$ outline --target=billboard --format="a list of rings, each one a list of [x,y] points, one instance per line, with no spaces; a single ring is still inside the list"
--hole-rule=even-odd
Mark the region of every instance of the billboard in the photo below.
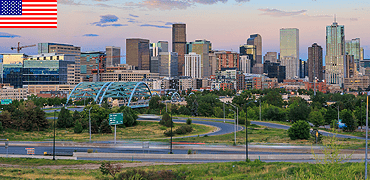
[[[1,105],[8,105],[12,103],[12,99],[1,99]]]

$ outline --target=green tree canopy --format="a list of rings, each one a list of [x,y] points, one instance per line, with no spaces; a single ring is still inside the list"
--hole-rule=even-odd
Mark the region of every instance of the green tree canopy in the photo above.
[[[320,125],[324,125],[325,121],[325,120],[320,111],[311,111],[311,113],[309,115],[308,121],[314,124],[316,126],[314,127],[319,127]]]

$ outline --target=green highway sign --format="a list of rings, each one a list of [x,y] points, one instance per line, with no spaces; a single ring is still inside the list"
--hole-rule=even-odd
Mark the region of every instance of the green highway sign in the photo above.
[[[113,114],[109,114],[109,125],[114,125],[123,124],[123,113],[111,113]]]
[[[1,99],[1,105],[8,105],[12,103],[12,99]]]

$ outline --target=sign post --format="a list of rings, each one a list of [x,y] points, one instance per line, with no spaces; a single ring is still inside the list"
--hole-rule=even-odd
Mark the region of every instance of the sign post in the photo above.
[[[109,114],[109,125],[113,125],[115,126],[114,139],[114,144],[116,144],[116,125],[123,124],[123,113],[111,113],[113,114]]]

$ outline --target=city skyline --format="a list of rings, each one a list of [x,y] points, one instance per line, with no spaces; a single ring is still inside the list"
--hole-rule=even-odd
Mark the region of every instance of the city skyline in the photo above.
[[[10,46],[15,46],[18,41],[23,45],[51,42],[71,44],[81,47],[81,51],[105,50],[105,46],[112,46],[121,47],[123,56],[125,53],[125,38],[138,38],[149,39],[151,43],[161,40],[171,42],[172,23],[183,23],[187,25],[186,32],[188,42],[198,39],[206,39],[212,43],[213,49],[238,51],[239,46],[245,44],[250,34],[261,34],[263,42],[263,56],[267,52],[279,52],[279,28],[296,28],[300,30],[300,56],[303,61],[307,59],[307,48],[316,42],[323,47],[323,53],[326,54],[325,39],[325,27],[332,23],[334,14],[337,14],[337,22],[345,26],[346,40],[361,38],[361,46],[364,47],[366,59],[370,57],[367,53],[370,49],[369,44],[370,35],[361,31],[368,28],[366,13],[370,10],[369,2],[360,0],[354,3],[342,0],[338,1],[307,1],[294,4],[295,1],[287,0],[280,2],[267,1],[259,2],[254,0],[246,1],[241,0],[217,1],[185,1],[161,0],[153,1],[149,0],[133,2],[127,1],[83,1],[63,0],[58,2],[58,29],[0,29],[0,38],[2,42],[0,46],[1,52],[7,53],[16,51],[10,50]],[[27,48],[21,51],[28,54],[37,54],[37,48]],[[242,16],[247,18],[240,20]]]

